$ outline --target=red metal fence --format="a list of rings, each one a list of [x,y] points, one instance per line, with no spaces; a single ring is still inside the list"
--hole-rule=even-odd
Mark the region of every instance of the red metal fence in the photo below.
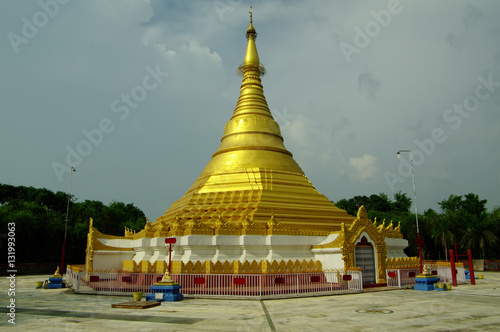
[[[292,294],[322,293],[338,293],[356,291],[363,291],[362,276],[360,271],[329,271],[318,273],[288,274],[239,274],[233,275],[211,274],[207,275],[201,274],[174,274],[170,277],[181,286],[180,292],[184,295],[251,297],[274,296],[280,296]],[[137,292],[149,292],[152,285],[164,276],[160,274],[128,273],[93,273],[79,272],[68,268],[66,276],[66,280],[77,293],[118,294]]]
[[[484,265],[484,269],[487,270],[496,270],[496,271],[500,270],[500,261],[485,260]]]
[[[420,268],[413,268],[411,269],[386,269],[387,283],[387,287],[392,287],[405,288],[413,286],[416,284],[415,277],[420,274]]]

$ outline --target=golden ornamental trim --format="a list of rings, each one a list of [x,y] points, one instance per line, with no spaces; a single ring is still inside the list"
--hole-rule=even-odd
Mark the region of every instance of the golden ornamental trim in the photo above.
[[[286,235],[291,233],[294,231],[289,227],[287,226],[282,224],[277,218],[276,219],[273,212],[268,222],[267,223],[267,235]]]
[[[387,258],[386,261],[386,265],[387,269],[402,269],[419,268],[419,258],[417,257],[396,257],[394,258]]]
[[[126,229],[126,237],[136,239],[147,237],[158,237],[163,236],[168,237],[190,235],[194,234],[201,235],[277,235],[304,236],[326,236],[332,232],[327,230],[301,229],[293,228],[283,223],[272,214],[266,225],[256,222],[246,209],[238,219],[242,219],[238,222],[234,221],[235,216],[229,212],[229,216],[225,216],[219,211],[217,216],[197,216],[196,211],[187,211],[177,213],[173,221],[167,222],[163,219],[158,219],[158,221],[137,233],[133,233],[130,229]]]
[[[376,220],[372,222],[368,219],[368,215],[365,207],[361,206],[358,211],[357,216],[353,223],[347,228],[344,222],[341,225],[341,230],[337,238],[333,242],[322,245],[314,246],[312,248],[340,248],[345,269],[355,269],[355,253],[356,243],[359,239],[362,233],[366,232],[373,241],[375,245],[375,256],[378,264],[377,279],[377,283],[385,283],[387,246],[385,242],[386,232],[385,223],[377,227]],[[394,232],[393,226],[389,225],[389,230]]]
[[[223,261],[225,262],[218,261],[214,263],[210,261],[206,261],[202,262],[198,261],[195,262],[189,261],[185,263],[181,261],[172,261],[172,273],[179,274],[278,274],[276,273],[284,274],[305,273],[322,272],[322,265],[320,261],[309,260],[295,261],[290,260],[284,261],[285,260],[276,261],[260,260],[258,263],[256,260],[250,261],[246,260],[242,262],[236,260],[230,261]]]
[[[335,238],[332,242],[320,245],[315,245],[311,247],[314,249],[318,249],[335,248],[339,248],[343,245],[345,238],[345,233],[343,232],[337,232],[335,233],[339,234],[336,239]],[[343,229],[344,225],[344,223],[341,224],[341,229]],[[336,234],[334,233],[329,233],[332,234]]]
[[[246,210],[245,209],[242,220],[240,223],[239,231],[238,235],[266,235],[266,230],[265,226],[256,223],[252,217],[251,219],[248,215],[248,211]]]
[[[395,228],[394,229],[393,222],[392,220],[391,220],[388,226],[385,228],[383,230],[384,237],[389,238],[403,238],[403,234],[401,232],[401,221],[399,221],[398,226]],[[383,221],[383,226],[385,223],[385,218]]]
[[[228,220],[226,220],[223,218],[221,213],[219,212],[218,216],[215,222],[213,227],[213,231],[214,235],[234,235],[238,234],[239,230],[237,226],[233,224]]]

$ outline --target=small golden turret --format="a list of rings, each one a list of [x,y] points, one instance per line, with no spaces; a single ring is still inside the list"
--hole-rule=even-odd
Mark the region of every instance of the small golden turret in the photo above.
[[[62,277],[60,273],[60,270],[59,265],[54,273],[53,278],[60,278]]]

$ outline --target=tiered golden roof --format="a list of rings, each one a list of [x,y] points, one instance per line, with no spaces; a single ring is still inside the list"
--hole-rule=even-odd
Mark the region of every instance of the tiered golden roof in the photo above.
[[[355,218],[343,210],[338,208],[323,195],[316,190],[284,145],[279,125],[273,118],[264,95],[260,77],[266,72],[259,60],[255,40],[257,36],[251,17],[246,36],[248,41],[244,61],[239,70],[243,75],[239,98],[231,118],[225,127],[220,146],[198,178],[184,196],[173,204],[153,225],[155,230],[161,228],[170,230],[189,229],[188,234],[206,234],[221,227],[239,229],[250,223],[265,230],[268,226],[270,221],[290,230],[290,234],[301,234],[305,231],[327,233],[340,230],[341,222],[350,225]],[[169,232],[170,235],[182,235],[178,232]]]

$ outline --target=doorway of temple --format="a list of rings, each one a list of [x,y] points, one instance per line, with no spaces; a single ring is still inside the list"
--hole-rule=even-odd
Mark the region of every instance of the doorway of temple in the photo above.
[[[375,259],[373,246],[369,243],[367,239],[363,236],[360,241],[356,244],[355,251],[355,266],[361,268],[362,272],[363,280],[363,284],[376,284],[376,276]]]

